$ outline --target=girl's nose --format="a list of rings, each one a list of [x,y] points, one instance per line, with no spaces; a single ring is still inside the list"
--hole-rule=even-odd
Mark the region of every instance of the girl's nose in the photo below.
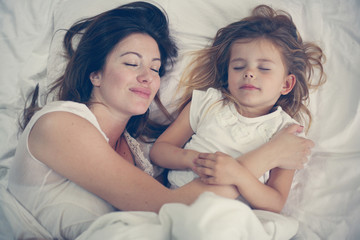
[[[250,72],[246,72],[244,75],[245,80],[246,78],[253,79],[255,78],[255,75],[254,74]]]

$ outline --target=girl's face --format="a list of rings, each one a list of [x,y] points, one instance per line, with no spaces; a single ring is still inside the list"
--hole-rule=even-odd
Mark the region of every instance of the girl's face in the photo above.
[[[281,95],[289,93],[292,89],[296,80],[294,75],[288,73],[279,50],[270,40],[261,39],[248,39],[235,41],[231,49],[230,59],[228,69],[228,88],[230,92],[238,101],[241,105],[238,110],[242,115],[249,117],[257,117],[268,113]]]
[[[156,42],[151,36],[144,34],[136,33],[128,36],[118,43],[113,50],[107,57],[104,69],[98,72],[94,72],[89,76],[94,86],[93,91],[92,100],[103,104],[114,113],[116,112],[129,117],[145,113],[158,90],[160,85],[159,71],[161,64],[160,53]]]

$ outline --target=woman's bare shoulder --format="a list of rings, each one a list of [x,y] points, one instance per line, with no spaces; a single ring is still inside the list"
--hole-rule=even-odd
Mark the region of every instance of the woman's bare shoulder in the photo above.
[[[74,156],[84,156],[96,149],[94,146],[103,146],[102,149],[105,150],[108,145],[105,139],[94,125],[86,119],[73,113],[58,111],[56,112],[46,113],[37,120],[32,129],[29,135],[28,142],[30,151],[36,158],[49,165],[49,161],[55,161],[56,159],[64,161],[67,158],[74,158]]]

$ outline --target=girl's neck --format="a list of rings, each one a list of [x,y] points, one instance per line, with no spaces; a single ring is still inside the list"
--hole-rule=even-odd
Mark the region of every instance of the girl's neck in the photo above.
[[[236,105],[236,109],[239,114],[245,117],[250,118],[254,118],[258,117],[263,116],[270,113],[271,107],[251,107],[239,105]]]

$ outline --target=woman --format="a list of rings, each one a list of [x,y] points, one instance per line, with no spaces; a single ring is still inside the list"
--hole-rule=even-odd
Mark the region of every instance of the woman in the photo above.
[[[160,83],[160,77],[164,75],[168,65],[176,56],[176,47],[169,35],[167,17],[156,7],[143,1],[128,4],[76,23],[68,31],[64,39],[69,61],[63,76],[58,79],[51,91],[56,94],[55,101],[47,104],[40,110],[36,109],[33,104],[25,111],[24,122],[25,127],[17,149],[13,165],[9,175],[9,190],[18,200],[55,238],[74,238],[86,229],[97,217],[117,209],[124,210],[144,210],[157,212],[164,203],[175,202],[192,203],[203,191],[212,191],[225,196],[235,198],[239,193],[231,186],[212,186],[196,181],[176,190],[169,190],[149,175],[134,165],[138,157],[129,148],[137,137],[142,138],[153,137],[161,127],[148,121],[148,108],[151,102],[156,96]],[[245,165],[251,170],[264,172],[275,166],[291,167],[301,167],[305,154],[289,163],[287,159],[295,152],[303,152],[311,146],[313,142],[300,139],[285,131],[268,144],[244,157]],[[74,38],[80,34],[82,36],[75,50],[72,45]],[[282,158],[271,157],[274,152],[282,151]],[[254,161],[262,164],[251,165]],[[300,147],[300,141],[306,145]]]

